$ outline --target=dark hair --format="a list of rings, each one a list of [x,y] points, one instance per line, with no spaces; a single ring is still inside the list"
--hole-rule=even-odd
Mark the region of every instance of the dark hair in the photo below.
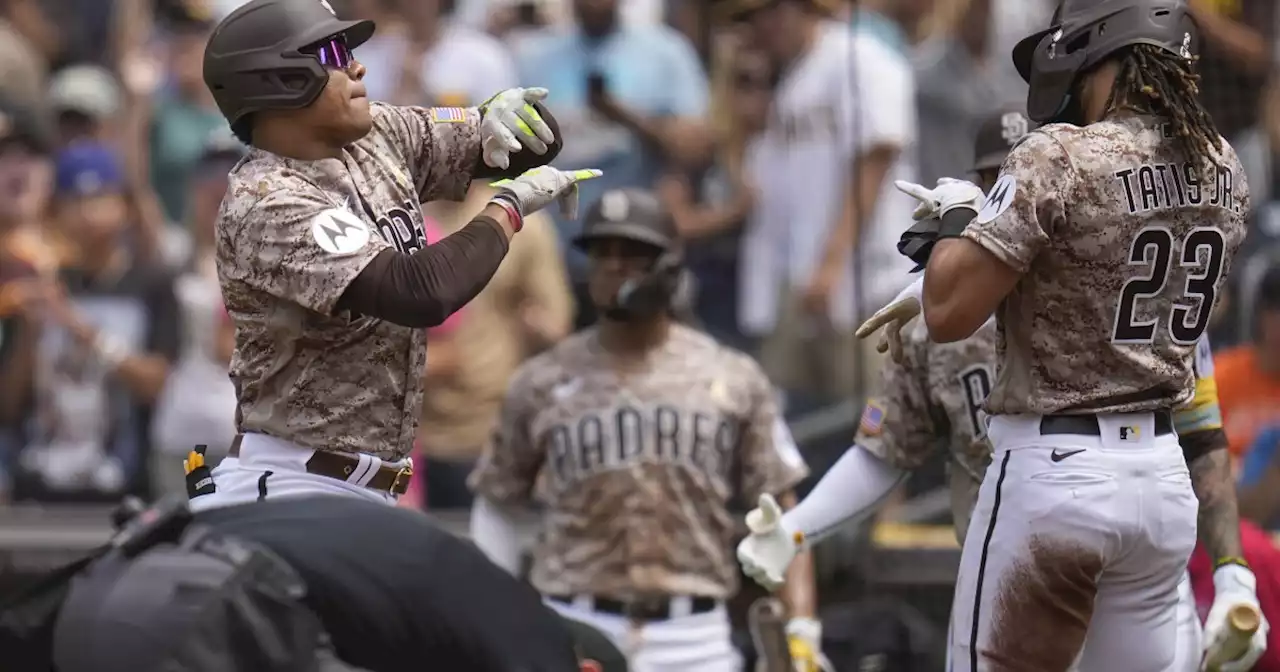
[[[1217,159],[1221,146],[1221,138],[1212,119],[1199,100],[1199,75],[1193,71],[1192,64],[1167,51],[1151,45],[1139,44],[1128,48],[1119,55],[1120,70],[1107,105],[1107,111],[1126,109],[1142,114],[1153,114],[1167,119],[1184,153],[1198,175],[1206,163],[1219,164]]]
[[[238,140],[246,146],[252,146],[252,113],[243,117],[231,126],[232,133]]]

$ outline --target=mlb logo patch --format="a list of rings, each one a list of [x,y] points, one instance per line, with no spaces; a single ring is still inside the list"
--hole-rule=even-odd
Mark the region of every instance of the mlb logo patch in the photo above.
[[[865,408],[860,421],[860,429],[865,434],[874,436],[881,432],[885,413],[884,409],[874,400],[869,400]]]
[[[456,107],[442,107],[438,108],[431,108],[430,113],[431,118],[434,122],[443,123],[463,123],[467,121],[465,109]]]
[[[1137,426],[1122,426],[1119,428],[1120,436],[1120,440],[1125,441],[1135,441],[1140,439],[1140,428]]]

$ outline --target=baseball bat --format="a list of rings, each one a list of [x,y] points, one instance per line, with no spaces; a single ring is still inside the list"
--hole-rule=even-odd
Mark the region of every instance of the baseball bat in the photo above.
[[[1227,630],[1208,646],[1206,650],[1205,669],[1209,672],[1216,672],[1222,664],[1239,659],[1247,651],[1250,641],[1261,625],[1262,616],[1259,610],[1251,604],[1236,604],[1227,613]]]
[[[777,598],[763,597],[752,603],[748,611],[748,622],[757,655],[755,672],[793,672],[794,666],[791,658],[789,644],[785,629],[786,625],[786,614],[784,606]]]

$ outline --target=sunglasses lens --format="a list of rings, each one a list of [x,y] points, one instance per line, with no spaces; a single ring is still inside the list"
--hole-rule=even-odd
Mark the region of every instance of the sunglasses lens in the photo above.
[[[319,61],[324,67],[334,69],[346,69],[352,62],[352,54],[343,37],[339,36],[316,45],[313,50]]]

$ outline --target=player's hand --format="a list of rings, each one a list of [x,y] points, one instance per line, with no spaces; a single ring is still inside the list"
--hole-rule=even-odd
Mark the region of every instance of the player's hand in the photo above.
[[[504,198],[516,206],[520,213],[525,216],[542,209],[553,202],[558,202],[564,216],[568,219],[576,219],[578,206],[578,183],[601,176],[603,171],[592,169],[584,169],[564,171],[547,166],[534,168],[513,179],[504,179],[490,184],[498,190],[497,198]]]
[[[1227,564],[1217,569],[1214,574],[1215,599],[1205,621],[1203,641],[1205,648],[1204,657],[1206,664],[1222,643],[1233,638],[1233,630],[1228,618],[1232,608],[1242,604],[1248,605],[1261,612],[1256,590],[1256,578],[1251,570],[1239,564]],[[1243,654],[1230,661],[1218,664],[1215,669],[1221,672],[1248,672],[1266,650],[1269,625],[1264,615],[1259,626],[1250,639]]]
[[[933,190],[919,184],[898,180],[894,182],[896,189],[920,201],[913,213],[913,220],[918,222],[924,220],[938,218],[957,207],[968,207],[977,212],[985,199],[985,195],[981,188],[971,182],[944,177],[939,179]]]
[[[857,338],[865,339],[883,328],[876,350],[881,353],[888,351],[894,362],[901,363],[903,358],[901,329],[922,312],[923,277],[920,277],[896,296],[894,300],[879,310],[859,326],[855,333]]]
[[[832,666],[822,653],[822,626],[820,621],[812,618],[794,618],[787,622],[785,629],[787,636],[789,650],[795,672],[816,672],[833,671]]]
[[[745,520],[751,533],[737,546],[737,556],[745,574],[767,589],[773,591],[783,585],[786,570],[799,549],[792,533],[785,529],[782,523],[782,509],[772,495],[765,494],[760,496],[757,508],[748,513]]]
[[[541,101],[549,94],[545,88],[511,88],[496,94],[479,107],[482,118],[480,127],[483,159],[487,166],[505,171],[510,165],[510,154],[527,148],[539,155],[545,154],[555,138],[550,128],[534,107],[534,103]]]

